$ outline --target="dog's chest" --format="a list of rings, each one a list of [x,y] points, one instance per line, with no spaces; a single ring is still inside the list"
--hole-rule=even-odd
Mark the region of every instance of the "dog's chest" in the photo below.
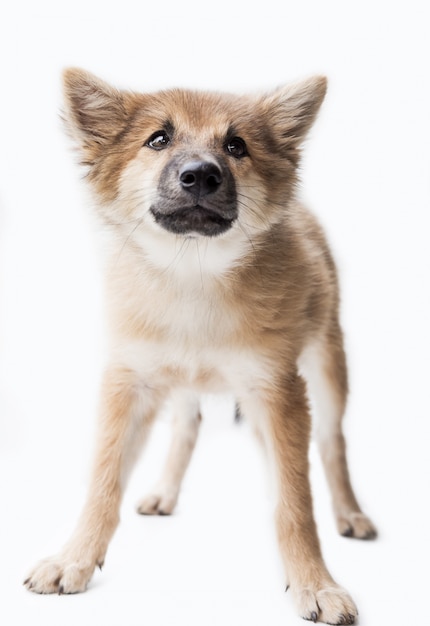
[[[226,301],[221,292],[211,290],[209,286],[203,284],[196,288],[163,295],[163,304],[158,310],[157,319],[152,318],[159,333],[152,350],[152,358],[159,361],[172,371],[181,372],[187,380],[218,378],[225,362],[234,360],[238,344],[242,343],[241,334],[240,314],[232,303]]]
[[[206,281],[194,286],[181,289],[177,286],[162,289],[153,284],[150,290],[134,301],[134,317],[139,320],[134,331],[117,338],[117,349],[124,364],[138,371],[153,384],[164,382],[168,386],[189,386],[208,391],[228,389],[236,372],[245,372],[247,362],[255,362],[244,335],[244,322],[240,309],[223,292]]]
[[[170,340],[184,342],[190,347],[194,346],[198,351],[201,347],[217,346],[222,347],[230,343],[232,334],[238,327],[237,312],[226,303],[221,294],[211,292],[202,285],[200,288],[175,294],[169,298],[169,304],[165,307],[160,315],[160,321],[166,330]]]

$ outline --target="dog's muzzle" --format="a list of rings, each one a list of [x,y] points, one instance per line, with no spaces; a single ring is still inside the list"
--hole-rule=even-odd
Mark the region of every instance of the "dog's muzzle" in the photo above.
[[[171,161],[163,170],[158,188],[159,197],[150,210],[156,222],[168,231],[177,234],[185,235],[193,233],[210,237],[217,236],[230,229],[237,216],[237,205],[235,183],[232,175],[229,169],[211,158],[203,159],[183,160],[179,163],[177,159]]]

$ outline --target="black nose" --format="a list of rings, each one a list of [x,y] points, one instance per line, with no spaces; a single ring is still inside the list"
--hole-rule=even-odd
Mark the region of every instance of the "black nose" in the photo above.
[[[222,173],[218,165],[210,161],[196,161],[186,162],[179,171],[179,178],[182,188],[187,191],[198,197],[204,196],[213,193],[218,189],[222,182]]]

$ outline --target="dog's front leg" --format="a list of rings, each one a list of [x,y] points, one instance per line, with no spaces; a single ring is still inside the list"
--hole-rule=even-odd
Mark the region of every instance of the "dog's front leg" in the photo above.
[[[274,469],[278,490],[278,500],[276,510],[276,522],[281,555],[285,566],[288,583],[302,617],[315,622],[318,620],[332,624],[352,624],[357,614],[356,607],[347,593],[334,582],[323,561],[313,515],[308,462],[308,449],[310,434],[310,417],[307,402],[304,381],[296,372],[257,392],[254,390],[242,403],[245,415],[250,415],[262,436]]]
[[[106,371],[102,386],[99,429],[95,459],[88,497],[76,529],[71,538],[60,553],[39,563],[25,581],[27,588],[39,593],[74,593],[84,591],[97,565],[102,566],[109,542],[119,522],[119,508],[124,488],[129,472],[152,422],[161,398],[141,381],[132,370],[111,367]]]

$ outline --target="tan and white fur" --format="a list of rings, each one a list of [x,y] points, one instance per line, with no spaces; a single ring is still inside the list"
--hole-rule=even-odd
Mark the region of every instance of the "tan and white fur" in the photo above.
[[[73,593],[85,590],[96,566],[103,564],[108,544],[118,524],[120,506],[127,479],[154,420],[167,398],[173,398],[175,409],[172,441],[165,470],[157,487],[137,506],[141,514],[171,514],[176,504],[182,480],[196,442],[201,418],[198,399],[200,392],[233,392],[243,416],[251,421],[275,470],[277,492],[276,525],[286,576],[301,617],[336,624],[352,624],[358,612],[349,594],[334,581],[323,562],[312,510],[308,462],[311,423],[307,388],[317,407],[315,431],[330,489],[339,533],[367,539],[377,534],[371,522],[360,510],[349,480],[341,423],[347,397],[347,374],[341,329],[338,321],[339,297],[335,265],[320,226],[296,198],[300,148],[325,95],[326,78],[317,77],[264,94],[247,96],[177,90],[142,95],[115,89],[85,71],[70,68],[64,73],[66,123],[85,167],[97,214],[109,238],[105,272],[110,353],[101,388],[98,443],[87,501],[73,536],[58,555],[38,563],[24,583],[37,593]]]

